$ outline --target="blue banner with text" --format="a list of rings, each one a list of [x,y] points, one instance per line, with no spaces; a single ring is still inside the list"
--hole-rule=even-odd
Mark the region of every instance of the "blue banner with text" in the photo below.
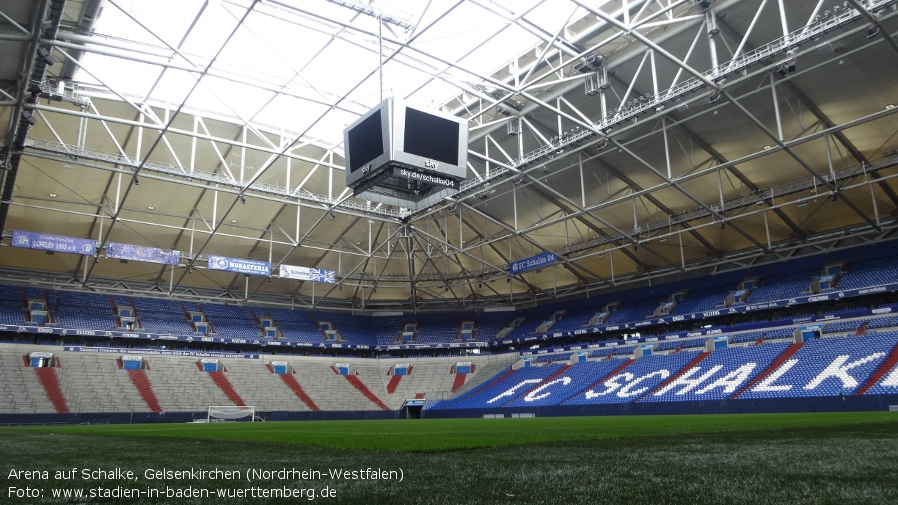
[[[557,255],[552,252],[548,252],[520,260],[510,263],[509,269],[512,274],[520,273],[528,270],[540,268],[553,264],[557,262]]]
[[[261,261],[225,257],[219,256],[209,255],[207,261],[209,270],[220,270],[244,274],[270,276],[270,263]]]
[[[34,249],[55,252],[61,252],[79,254],[93,256],[96,251],[96,241],[91,239],[84,239],[40,233],[13,230],[12,235],[12,246],[17,247]]]

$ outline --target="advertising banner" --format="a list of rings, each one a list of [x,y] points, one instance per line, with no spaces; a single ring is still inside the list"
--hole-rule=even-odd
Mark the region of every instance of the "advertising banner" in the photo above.
[[[510,263],[509,268],[511,273],[514,274],[520,273],[528,270],[540,268],[553,264],[557,262],[557,255],[551,252],[547,252],[535,256]]]
[[[209,270],[219,270],[254,275],[270,276],[270,263],[261,261],[233,258],[211,255],[209,255],[207,261]]]
[[[12,235],[12,245],[16,247],[33,249],[56,252],[62,252],[94,256],[96,251],[96,241],[91,239],[84,239],[40,233],[13,230]]]
[[[178,265],[180,255],[179,251],[168,250],[159,248],[109,242],[106,249],[106,255],[108,258],[140,261],[170,265]]]
[[[330,270],[312,268],[288,265],[281,264],[280,267],[279,276],[282,278],[329,283],[336,283],[335,272]]]

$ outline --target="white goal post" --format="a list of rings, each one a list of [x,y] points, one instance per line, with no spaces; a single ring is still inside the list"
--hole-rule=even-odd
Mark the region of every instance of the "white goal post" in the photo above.
[[[254,406],[239,406],[232,405],[228,406],[209,406],[207,414],[207,422],[219,422],[234,421],[249,418],[248,420],[252,422],[256,419]]]

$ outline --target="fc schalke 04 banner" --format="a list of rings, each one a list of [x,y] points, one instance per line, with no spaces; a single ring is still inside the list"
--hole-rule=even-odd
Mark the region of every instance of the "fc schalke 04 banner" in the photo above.
[[[547,252],[535,256],[510,263],[509,269],[512,274],[520,273],[525,271],[550,265],[557,262],[557,255],[551,252]]]
[[[12,235],[12,245],[15,247],[27,248],[47,251],[71,253],[93,256],[96,252],[96,241],[91,239],[84,239],[25,231],[13,230]]]
[[[110,258],[158,263],[169,265],[178,265],[180,253],[181,252],[159,248],[109,242],[107,245],[106,256]]]
[[[255,275],[270,276],[270,263],[261,261],[225,257],[210,255],[207,260],[209,270],[222,270],[232,272]]]
[[[284,278],[329,283],[336,283],[335,272],[330,270],[311,268],[287,265],[281,264],[279,277]]]

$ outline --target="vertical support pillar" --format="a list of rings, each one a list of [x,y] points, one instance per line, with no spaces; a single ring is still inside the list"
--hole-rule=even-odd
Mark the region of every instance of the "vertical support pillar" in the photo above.
[[[269,269],[272,264],[273,256],[273,243],[274,227],[275,225],[273,221],[269,225],[269,253],[268,257]],[[269,278],[271,275],[269,272]]]
[[[191,139],[191,146],[189,166],[189,171],[192,175],[196,166],[197,140],[197,136],[199,133],[198,125],[199,127],[199,117],[195,116],[193,118],[193,132],[194,134]]]
[[[583,156],[581,151],[578,155],[579,174],[580,178],[581,190],[581,207],[585,208],[587,206],[586,199],[586,188],[584,172],[583,167]],[[567,225],[567,221],[565,221],[565,225]]]
[[[668,134],[667,115],[662,116],[662,130],[665,156],[666,162],[667,174],[668,179],[672,179],[671,161]]]
[[[613,286],[615,283],[615,270],[614,266],[613,255],[614,249],[611,249],[608,254],[609,255],[609,259],[611,275],[611,280]]]
[[[196,224],[196,209],[192,209],[191,214],[191,227],[189,247],[189,256],[191,262],[194,257],[194,244]]]
[[[783,130],[780,110],[778,102],[778,96],[776,90],[777,83],[773,73],[770,74],[771,80],[771,85],[772,99],[774,108],[776,124],[777,128],[777,139],[781,144],[783,140]]]
[[[519,231],[519,227],[517,209],[517,200],[516,196],[517,190],[517,185],[512,185],[513,208],[514,222],[514,228],[516,232]]]
[[[723,190],[721,172],[719,165],[717,169],[717,177],[719,196],[720,213],[722,221],[720,222],[722,227],[725,219],[725,204]]]
[[[245,169],[246,167],[246,152],[247,132],[247,128],[245,124],[241,129],[242,143],[243,144],[240,149],[240,174],[241,186],[246,179]]]

